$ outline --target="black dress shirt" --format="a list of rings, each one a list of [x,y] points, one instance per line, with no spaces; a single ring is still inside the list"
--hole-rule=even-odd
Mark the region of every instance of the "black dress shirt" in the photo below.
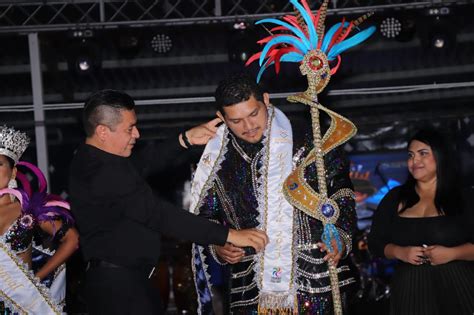
[[[111,154],[87,144],[80,145],[72,161],[69,177],[69,182],[71,209],[76,219],[80,235],[80,244],[86,260],[98,259],[126,267],[139,268],[155,265],[159,259],[161,234],[202,244],[212,244],[223,245],[227,239],[228,228],[191,214],[156,196],[145,180],[147,174],[168,167],[186,154],[175,137],[166,143],[156,148],[152,146],[130,158],[126,158]]]

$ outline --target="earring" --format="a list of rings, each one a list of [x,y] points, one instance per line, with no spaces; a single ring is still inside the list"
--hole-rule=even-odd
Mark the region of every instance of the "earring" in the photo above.
[[[10,179],[10,181],[8,183],[8,188],[13,189],[17,188],[18,187],[17,182],[15,179]],[[14,195],[10,194],[11,203],[12,202],[14,202],[16,198]]]
[[[8,188],[13,189],[18,187],[17,182],[15,179],[10,179],[10,181],[8,183]]]

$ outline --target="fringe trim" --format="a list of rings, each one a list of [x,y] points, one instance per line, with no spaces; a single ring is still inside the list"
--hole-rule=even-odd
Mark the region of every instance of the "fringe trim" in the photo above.
[[[298,314],[298,306],[295,292],[289,293],[280,294],[276,293],[268,293],[260,292],[258,307],[258,314],[269,315],[287,315]]]

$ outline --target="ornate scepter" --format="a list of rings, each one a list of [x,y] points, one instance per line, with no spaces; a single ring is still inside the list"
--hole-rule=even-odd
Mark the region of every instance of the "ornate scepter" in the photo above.
[[[306,1],[301,0],[301,4],[296,0],[290,0],[295,9],[295,15],[286,15],[280,20],[271,18],[260,20],[255,24],[270,23],[277,25],[269,30],[270,35],[257,42],[264,45],[262,51],[254,55],[248,60],[247,65],[258,60],[261,67],[257,77],[258,82],[263,73],[269,66],[274,65],[278,74],[281,62],[300,62],[300,72],[307,77],[308,87],[305,92],[287,97],[288,101],[302,103],[310,106],[312,121],[313,142],[314,147],[301,164],[286,179],[283,188],[287,201],[310,216],[320,220],[324,226],[322,240],[328,249],[332,249],[334,241],[340,253],[342,250],[342,245],[339,233],[335,226],[340,211],[336,199],[354,195],[350,189],[342,189],[328,197],[324,159],[324,155],[331,150],[347,141],[355,134],[357,129],[351,121],[321,105],[318,101],[317,95],[328,85],[331,76],[337,71],[341,61],[340,53],[364,41],[374,33],[376,27],[370,27],[348,38],[349,34],[372,14],[367,14],[354,21],[348,22],[343,21],[334,25],[325,33],[325,20],[327,12],[328,0],[324,0],[319,10],[313,15]],[[328,261],[328,267],[333,299],[334,313],[338,315],[343,313],[340,295],[337,267]],[[304,169],[312,163],[316,164],[318,183],[318,193],[304,180]],[[322,137],[319,119],[319,110],[326,112],[331,118],[331,124],[329,130]],[[330,67],[329,61],[336,61],[335,65]]]

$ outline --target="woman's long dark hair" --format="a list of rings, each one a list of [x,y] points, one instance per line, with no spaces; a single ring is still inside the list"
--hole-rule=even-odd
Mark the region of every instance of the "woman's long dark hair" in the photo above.
[[[430,146],[436,162],[436,174],[437,178],[435,198],[434,202],[437,210],[440,215],[455,215],[461,212],[462,197],[459,185],[460,178],[458,176],[456,151],[452,142],[448,140],[446,135],[432,128],[426,128],[418,131],[408,142],[408,147],[414,139]],[[416,181],[409,172],[406,182],[401,186],[400,199],[402,206],[400,213],[415,205],[420,199],[415,189]]]

